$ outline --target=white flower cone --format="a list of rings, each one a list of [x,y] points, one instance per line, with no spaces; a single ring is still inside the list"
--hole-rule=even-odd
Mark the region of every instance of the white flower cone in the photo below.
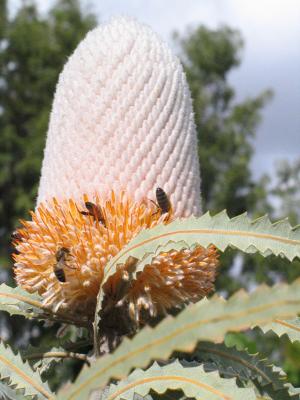
[[[79,45],[66,64],[60,76],[54,99],[47,138],[37,203],[48,201],[55,197],[59,200],[71,198],[80,201],[84,193],[92,197],[97,193],[105,198],[112,189],[116,192],[124,190],[135,200],[139,201],[144,197],[155,200],[155,189],[161,186],[169,196],[173,206],[175,216],[200,215],[200,183],[196,133],[190,95],[184,72],[179,61],[151,29],[131,19],[120,17],[91,31]]]

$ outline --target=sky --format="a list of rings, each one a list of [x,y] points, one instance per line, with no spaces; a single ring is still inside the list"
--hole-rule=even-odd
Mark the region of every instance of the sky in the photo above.
[[[99,17],[99,21],[107,21],[111,16],[123,14],[133,16],[149,25],[158,33],[172,46],[172,40],[171,35],[174,30],[184,33],[188,27],[197,27],[200,23],[212,28],[225,24],[240,30],[245,42],[241,65],[231,73],[229,78],[236,91],[236,101],[242,101],[248,97],[255,96],[265,89],[270,88],[274,91],[274,98],[265,108],[263,114],[263,120],[257,132],[255,143],[256,152],[252,165],[253,174],[256,178],[265,173],[273,174],[276,167],[277,160],[284,159],[294,160],[300,157],[300,0],[292,0],[157,0],[82,0],[82,4],[96,13]],[[46,11],[54,0],[36,0],[42,13]],[[10,0],[12,9],[16,9],[22,0]]]

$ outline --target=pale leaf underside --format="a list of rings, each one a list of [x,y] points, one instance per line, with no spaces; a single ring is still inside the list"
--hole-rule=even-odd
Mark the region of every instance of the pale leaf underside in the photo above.
[[[296,318],[289,320],[280,319],[276,319],[272,322],[268,324],[262,326],[261,328],[265,333],[271,330],[272,331],[278,335],[279,337],[286,334],[289,338],[291,342],[299,341],[300,343],[300,318],[296,316]]]
[[[3,283],[0,286],[0,310],[8,312],[11,315],[21,315],[28,318],[38,318],[45,313],[43,309],[42,298],[37,294],[31,294],[27,292],[19,287],[13,288]]]
[[[156,328],[146,327],[131,340],[126,338],[114,353],[100,358],[89,368],[84,368],[73,386],[61,395],[60,399],[80,399],[87,395],[91,389],[105,386],[110,377],[122,378],[127,375],[130,370],[135,367],[145,367],[153,359],[167,359],[175,350],[188,352],[192,352],[199,340],[217,342],[222,342],[227,331],[241,331],[254,326],[260,326],[272,321],[277,318],[288,318],[296,316],[300,309],[300,280],[296,280],[292,285],[278,285],[271,288],[263,285],[249,295],[243,291],[239,291],[227,301],[217,296],[213,296],[210,300],[204,299],[199,302],[188,307],[175,317],[168,316]]]
[[[8,312],[11,315],[20,315],[30,319],[35,318],[42,320],[50,320],[63,322],[68,324],[72,324],[80,326],[87,326],[87,318],[71,317],[68,314],[59,312],[55,313],[43,306],[43,301],[42,297],[35,293],[31,294],[19,287],[12,288],[4,283],[0,285],[0,311]]]
[[[256,396],[252,389],[239,388],[236,384],[235,379],[222,379],[217,372],[206,373],[202,366],[188,367],[184,367],[177,360],[171,364],[161,367],[155,362],[150,368],[145,371],[137,369],[124,380],[115,385],[111,385],[109,392],[104,398],[106,400],[114,400],[119,399],[132,400],[134,393],[144,396],[148,394],[151,389],[158,393],[164,394],[169,389],[177,390],[181,389],[186,396],[192,397],[198,400],[218,400],[222,399],[227,400],[255,400]]]
[[[10,348],[6,347],[0,342],[0,380],[4,383],[15,390],[24,390],[24,396],[35,396],[40,399],[53,399],[53,396],[47,384],[43,383],[39,375],[32,370],[27,362],[23,362],[19,354],[14,354]]]

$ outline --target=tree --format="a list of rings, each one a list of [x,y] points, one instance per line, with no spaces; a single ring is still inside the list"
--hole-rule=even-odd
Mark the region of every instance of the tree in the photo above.
[[[96,17],[83,11],[78,0],[59,0],[45,17],[40,16],[34,2],[25,2],[13,18],[8,17],[7,2],[2,0],[1,4],[0,59],[0,132],[0,218],[1,222],[0,241],[0,255],[6,258],[9,251],[10,234],[17,224],[19,218],[28,218],[28,210],[33,209],[39,180],[43,150],[53,95],[58,76],[67,58],[87,32],[96,25]]]
[[[254,151],[253,139],[262,116],[263,108],[272,95],[271,90],[266,90],[254,98],[250,98],[240,103],[235,103],[235,91],[228,81],[228,74],[240,64],[240,57],[243,46],[243,41],[239,32],[228,27],[224,27],[214,30],[201,26],[196,29],[188,32],[184,37],[175,36],[187,76],[192,96],[198,137],[201,174],[201,189],[204,211],[208,210],[213,213],[226,209],[230,216],[238,215],[246,211],[254,216],[272,211],[267,199],[266,184],[268,180],[267,176],[262,177],[259,182],[255,182],[251,174],[250,164]],[[233,264],[238,260],[229,253],[221,259],[222,270],[218,280],[219,287],[231,292],[244,285],[236,275],[231,273]]]
[[[272,92],[268,90],[263,92],[255,98],[248,99],[238,104],[234,103],[235,92],[228,82],[228,73],[240,64],[240,54],[243,46],[243,42],[239,32],[228,27],[223,27],[217,30],[213,30],[201,26],[193,31],[189,31],[187,35],[181,38],[176,34],[175,38],[180,47],[182,57],[193,100],[196,123],[199,139],[199,152],[202,184],[201,188],[204,205],[204,209],[216,212],[226,208],[230,215],[236,215],[245,211],[252,212],[257,209],[257,204],[261,202],[261,209],[265,210],[267,206],[265,201],[266,195],[263,182],[254,182],[250,170],[250,162],[254,152],[253,141],[257,127],[261,119],[262,110],[267,101],[271,98]]]
[[[291,163],[287,161],[282,161],[278,164],[277,168],[276,181],[271,193],[277,203],[277,214],[280,216],[289,216],[289,218],[293,224],[299,223],[300,211],[300,158]]]

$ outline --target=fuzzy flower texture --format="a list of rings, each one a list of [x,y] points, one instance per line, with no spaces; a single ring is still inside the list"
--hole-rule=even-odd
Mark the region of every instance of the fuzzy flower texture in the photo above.
[[[116,18],[88,33],[67,62],[59,78],[50,119],[36,209],[31,215],[32,221],[22,221],[22,226],[15,235],[15,277],[18,284],[30,293],[38,292],[44,298],[44,306],[53,312],[62,311],[77,315],[93,316],[97,294],[101,286],[107,263],[134,237],[142,230],[191,215],[200,215],[200,183],[196,133],[190,96],[182,66],[166,45],[147,27],[130,18]],[[131,318],[138,321],[142,312],[154,316],[191,301],[197,301],[213,290],[218,258],[215,247],[204,248],[199,246],[191,250],[171,251],[159,254],[127,288],[126,301]],[[110,295],[114,297],[126,268],[125,263],[110,280]],[[166,194],[170,202],[165,213],[157,204],[156,191],[160,186]]]

